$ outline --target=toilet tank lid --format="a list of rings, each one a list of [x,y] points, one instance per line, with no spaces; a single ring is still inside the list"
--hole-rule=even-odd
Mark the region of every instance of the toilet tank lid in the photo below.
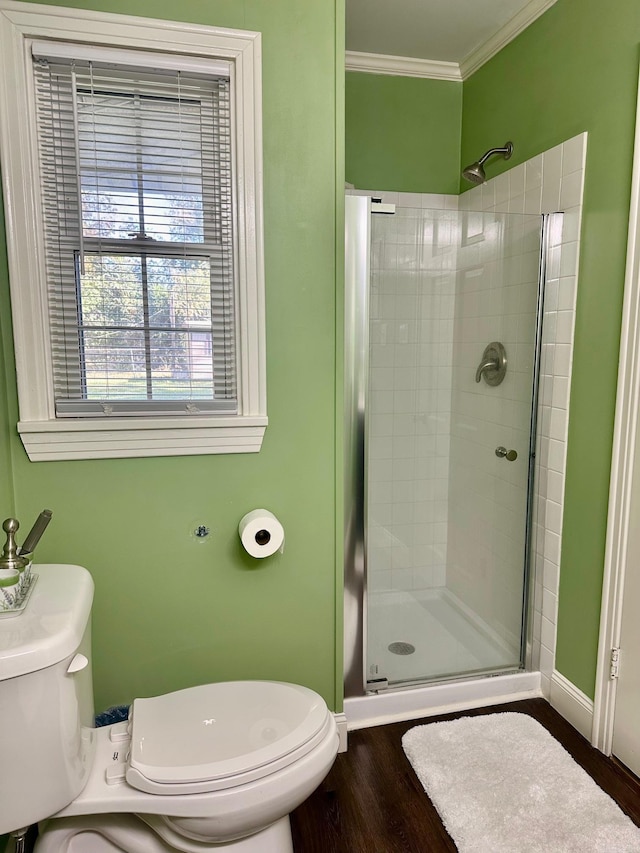
[[[94,586],[91,576],[87,570],[80,566],[64,564],[36,564],[32,569],[38,576],[26,608],[17,615],[0,615],[0,681],[35,672],[60,662],[77,651],[90,618]]]

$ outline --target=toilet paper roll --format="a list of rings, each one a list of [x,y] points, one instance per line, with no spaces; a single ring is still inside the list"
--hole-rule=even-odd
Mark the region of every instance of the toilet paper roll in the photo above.
[[[246,552],[256,558],[264,558],[272,555],[277,551],[284,552],[284,529],[276,517],[266,509],[256,509],[246,514],[239,523],[239,535]]]

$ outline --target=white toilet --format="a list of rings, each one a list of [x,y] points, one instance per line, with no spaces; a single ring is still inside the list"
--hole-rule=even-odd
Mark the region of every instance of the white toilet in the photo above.
[[[157,697],[133,700],[128,722],[94,729],[90,650],[90,617],[93,595],[93,580],[84,568],[66,565],[34,566],[38,579],[22,614],[0,616],[0,835],[52,817],[41,828],[36,853],[166,853],[177,850],[189,853],[217,850],[239,853],[289,853],[293,850],[288,816],[320,783],[333,764],[339,747],[335,720],[321,697],[303,686],[275,682],[243,681],[204,685]]]

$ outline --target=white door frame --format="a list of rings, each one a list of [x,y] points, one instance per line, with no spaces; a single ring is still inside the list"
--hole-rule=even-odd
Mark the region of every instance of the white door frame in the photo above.
[[[618,647],[620,640],[625,573],[628,551],[629,518],[635,454],[640,436],[639,424],[640,390],[640,97],[639,93],[636,116],[636,126],[624,296],[617,394],[604,571],[592,736],[592,744],[609,756],[612,750],[613,728],[617,681],[610,678],[610,657],[612,649]]]

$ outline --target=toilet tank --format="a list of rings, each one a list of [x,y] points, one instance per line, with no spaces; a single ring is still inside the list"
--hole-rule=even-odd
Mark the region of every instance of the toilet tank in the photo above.
[[[93,754],[94,734],[93,692],[92,688],[90,619],[94,585],[90,574],[82,567],[71,565],[34,565],[33,570],[38,577],[23,612],[0,614],[0,835],[21,828],[50,816],[71,802],[86,784]]]

